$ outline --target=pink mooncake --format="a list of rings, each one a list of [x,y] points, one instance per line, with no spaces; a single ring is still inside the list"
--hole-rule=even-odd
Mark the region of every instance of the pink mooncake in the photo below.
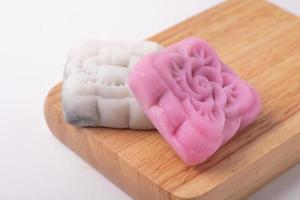
[[[255,90],[247,83],[239,78],[229,67],[222,62],[213,48],[209,46],[207,42],[194,38],[189,38],[163,49],[156,53],[149,54],[143,57],[134,67],[128,79],[128,83],[140,105],[148,117],[163,137],[172,147],[183,160],[189,165],[195,165],[205,161],[211,156],[226,142],[236,134],[238,130],[247,126],[256,118],[259,113],[261,105],[259,97]]]

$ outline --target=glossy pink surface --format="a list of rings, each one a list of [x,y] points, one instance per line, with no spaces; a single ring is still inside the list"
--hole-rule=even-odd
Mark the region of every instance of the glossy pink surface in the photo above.
[[[250,124],[256,117],[260,110],[260,100],[255,90],[244,81],[239,78],[231,69],[222,62],[214,50],[205,41],[194,38],[188,38],[178,43],[168,47],[157,53],[150,54],[142,58],[135,66],[129,78],[128,83],[138,101],[153,124],[164,138],[173,148],[182,159],[189,165],[196,165],[206,160],[212,155],[240,129]]]

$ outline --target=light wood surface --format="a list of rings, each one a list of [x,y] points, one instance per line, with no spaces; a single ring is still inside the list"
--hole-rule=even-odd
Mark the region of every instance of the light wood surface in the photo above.
[[[156,131],[143,131],[96,128],[79,128],[69,125],[64,122],[61,110],[61,83],[54,87],[49,93],[45,103],[45,116],[49,127],[56,137],[135,199],[144,200],[174,200],[193,199],[204,200],[243,199],[300,160],[300,30],[300,19],[264,1],[254,0],[247,0],[243,1],[231,0],[187,20],[176,26],[150,38],[166,46],[189,36],[197,36],[208,40],[217,50],[225,63],[229,64],[242,78],[248,80],[258,91],[261,95],[263,103],[262,113],[252,125],[241,131],[228,143],[223,147],[208,161],[196,167],[188,167],[181,161]]]

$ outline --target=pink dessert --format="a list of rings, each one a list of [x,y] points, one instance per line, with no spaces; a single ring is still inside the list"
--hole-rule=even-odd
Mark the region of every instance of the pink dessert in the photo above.
[[[219,147],[233,137],[238,130],[247,126],[256,118],[261,108],[259,96],[249,84],[242,80],[226,65],[222,62],[215,51],[205,41],[194,38],[189,38],[170,46],[157,53],[147,55],[140,60],[135,66],[129,78],[128,83],[138,101],[146,114],[153,124],[164,138],[184,161],[189,165],[195,165],[205,161],[219,149]]]

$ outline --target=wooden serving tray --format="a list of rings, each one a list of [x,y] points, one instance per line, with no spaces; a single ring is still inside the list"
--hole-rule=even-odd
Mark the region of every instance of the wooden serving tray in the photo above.
[[[61,83],[54,87],[49,93],[45,103],[45,116],[49,127],[56,137],[135,199],[160,200],[171,199],[175,200],[192,199],[204,200],[243,199],[300,160],[300,35],[300,19],[264,1],[256,0],[231,0],[187,20],[149,39],[165,45],[172,44],[188,36],[194,36],[206,39],[214,46],[224,61],[228,64],[244,79],[248,80],[258,91],[261,95],[263,103],[263,109],[257,120],[249,127],[241,131],[228,143],[223,147],[208,161],[196,167],[189,167],[184,164],[156,131],[142,131],[99,128],[78,128],[65,123],[61,112]]]

